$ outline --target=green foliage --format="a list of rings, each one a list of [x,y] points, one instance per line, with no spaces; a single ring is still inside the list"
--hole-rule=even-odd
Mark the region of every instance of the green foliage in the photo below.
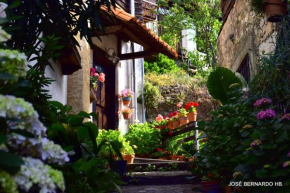
[[[85,188],[94,192],[104,192],[113,190],[116,184],[121,184],[121,182],[118,175],[112,171],[108,170],[106,166],[108,162],[112,164],[113,159],[107,160],[99,158],[99,154],[103,145],[110,144],[115,152],[120,157],[122,157],[120,151],[120,146],[113,141],[104,138],[98,145],[95,138],[98,138],[99,132],[97,126],[90,122],[86,122],[85,120],[91,117],[97,118],[96,113],[90,113],[80,112],[77,114],[71,114],[71,108],[58,102],[54,101],[50,102],[52,114],[54,115],[51,119],[54,123],[48,129],[48,137],[62,146],[62,148],[71,153],[70,159],[71,163],[70,163],[58,168],[63,172],[65,178],[66,186],[69,192],[82,192],[81,188]],[[87,185],[83,183],[87,181]]]
[[[156,150],[161,144],[161,137],[162,137],[159,131],[151,127],[151,125],[147,123],[143,124],[139,123],[135,123],[137,124],[130,125],[130,129],[128,133],[124,136],[130,143],[133,147],[136,154],[142,155],[151,153],[151,152]]]
[[[264,5],[266,0],[251,0],[251,7],[253,11],[254,11],[259,15],[260,15],[264,14]]]
[[[289,74],[290,70],[290,63],[289,59],[290,55],[290,33],[289,16],[286,16],[282,22],[280,27],[280,31],[278,32],[278,36],[276,40],[276,50],[272,53],[265,55],[261,56],[257,65],[257,69],[258,73],[253,79],[250,86],[250,90],[258,96],[266,96],[272,99],[275,103],[280,102],[285,103],[288,108],[290,104],[289,102],[290,100],[290,84],[289,80],[290,78]]]
[[[107,157],[112,155],[116,155],[114,148],[111,144],[112,144],[112,142],[118,146],[119,147],[122,154],[127,154],[134,155],[134,151],[132,147],[131,147],[129,143],[123,136],[120,131],[111,130],[105,131],[107,130],[101,130],[97,138],[97,141],[99,145],[104,141],[106,141],[100,150],[100,155]]]
[[[233,101],[233,97],[229,91],[231,90],[231,87],[235,86],[239,87],[243,86],[239,78],[233,72],[226,68],[220,67],[219,67],[209,75],[207,85],[208,90],[211,96],[218,100],[220,100],[222,104],[224,104],[229,103],[232,99]]]
[[[163,74],[167,73],[171,71],[178,71],[179,69],[176,65],[174,60],[170,59],[166,56],[162,54],[158,54],[157,59],[156,61],[152,63],[147,63],[149,62],[144,61],[144,67],[145,73],[151,72],[160,73],[158,74]]]
[[[174,0],[169,2],[169,4],[167,0],[159,0],[156,2],[169,10],[170,11],[165,11],[162,9],[159,11],[162,17],[162,21],[159,23],[162,27],[162,33],[161,38],[175,48],[182,38],[181,31],[185,29],[194,29],[196,32],[194,39],[197,44],[197,50],[205,54],[205,58],[198,58],[199,63],[204,63],[206,60],[206,64],[214,67],[217,62],[216,50],[217,48],[216,43],[217,38],[221,25],[221,17],[220,1],[218,0],[207,1],[203,0],[192,0],[180,1]]]
[[[80,40],[83,36],[90,44],[93,30],[104,31],[104,24],[100,17],[100,7],[103,5],[110,10],[111,6],[115,7],[115,1],[105,0],[100,1],[88,0],[74,0],[70,1],[48,0],[50,1],[42,0],[35,1],[33,0],[27,0],[23,1],[19,0],[4,0],[9,6],[6,10],[9,22],[5,24],[5,28],[4,29],[10,32],[12,36],[11,40],[8,42],[8,46],[12,47],[15,49],[26,52],[30,50],[37,50],[37,46],[41,43],[37,40],[42,32],[46,36],[54,35],[61,38],[56,46],[62,46],[71,44],[73,46],[78,45],[77,37],[79,32]]]

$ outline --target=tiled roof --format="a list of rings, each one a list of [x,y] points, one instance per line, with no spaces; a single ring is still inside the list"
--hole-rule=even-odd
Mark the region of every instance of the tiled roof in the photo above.
[[[115,15],[115,25],[120,24],[120,23],[131,32],[137,36],[141,40],[147,44],[157,52],[155,53],[161,53],[170,57],[177,58],[178,58],[178,55],[176,51],[172,48],[164,41],[159,38],[156,34],[146,27],[146,25],[144,24],[135,17],[132,15],[120,9],[113,9],[112,7],[111,11],[114,13],[110,15]],[[107,13],[107,9],[104,7],[100,8],[105,12],[106,11]]]

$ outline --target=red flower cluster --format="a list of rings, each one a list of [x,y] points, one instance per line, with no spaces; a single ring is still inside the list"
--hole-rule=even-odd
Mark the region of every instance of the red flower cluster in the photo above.
[[[178,111],[174,111],[174,112],[169,114],[169,118],[176,117],[174,116],[178,115]]]
[[[208,178],[212,178],[213,176],[212,172],[211,174],[210,172],[208,175]]]
[[[163,150],[161,148],[157,148],[157,151],[160,152]]]
[[[199,107],[199,104],[196,102],[189,102],[185,105],[185,109],[188,111],[190,108],[190,107],[194,106],[192,107]]]
[[[174,133],[171,131],[169,131],[168,134],[170,136]]]

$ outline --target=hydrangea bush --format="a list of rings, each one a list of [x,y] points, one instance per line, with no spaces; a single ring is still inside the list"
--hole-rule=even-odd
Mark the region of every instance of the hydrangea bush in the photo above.
[[[24,192],[38,191],[42,193],[51,192],[64,191],[65,189],[63,176],[62,172],[58,171],[45,163],[62,165],[69,161],[68,154],[58,145],[46,138],[46,128],[39,120],[38,114],[34,109],[32,104],[23,99],[10,95],[6,95],[0,94],[0,122],[1,126],[0,131],[0,154],[1,158],[0,165],[0,192],[14,193],[19,191]],[[11,80],[16,81],[20,78],[25,78],[28,68],[26,55],[15,50],[4,49],[0,49],[0,70],[1,78],[0,85],[4,85]],[[0,27],[0,44],[6,41],[11,37]],[[2,2],[1,7],[4,7]]]

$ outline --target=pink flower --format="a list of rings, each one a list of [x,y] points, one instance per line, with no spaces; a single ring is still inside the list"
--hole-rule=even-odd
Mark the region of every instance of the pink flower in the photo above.
[[[99,76],[98,80],[103,83],[105,81],[105,77],[103,76]]]
[[[177,105],[178,108],[181,108],[183,104],[182,100],[181,103],[180,101]]]
[[[263,119],[274,118],[276,115],[275,111],[271,109],[265,109],[267,110],[258,112],[257,117],[258,121],[260,119]]]
[[[272,100],[268,98],[262,98],[258,100],[254,103],[254,107],[266,106],[272,103]]]
[[[263,144],[262,143],[262,141],[258,139],[256,140],[255,140],[249,145],[252,147],[259,145]]]
[[[105,77],[105,74],[104,73],[100,73],[100,77],[101,76]]]
[[[157,122],[161,122],[163,120],[163,116],[159,114],[155,119]]]
[[[94,73],[93,77],[94,76],[99,76],[99,74],[98,73]]]
[[[90,70],[91,73],[95,73],[95,68],[91,67]]]

